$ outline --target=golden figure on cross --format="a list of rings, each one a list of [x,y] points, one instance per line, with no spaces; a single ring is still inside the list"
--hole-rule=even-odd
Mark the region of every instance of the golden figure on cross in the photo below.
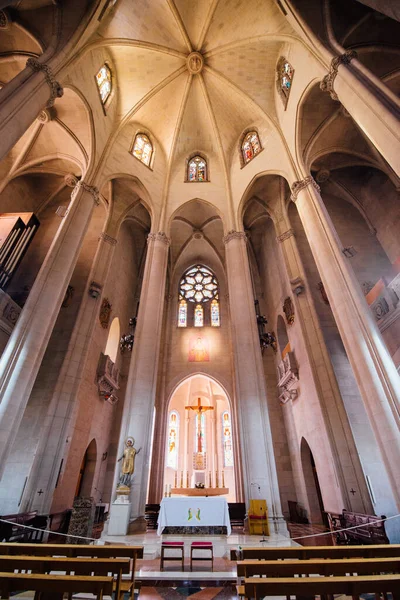
[[[201,417],[203,413],[209,410],[214,410],[214,407],[206,406],[201,405],[201,398],[198,398],[197,405],[191,406],[186,406],[185,409],[188,410],[195,410],[198,416],[197,429],[197,452],[199,453],[203,452],[202,447],[201,424]]]

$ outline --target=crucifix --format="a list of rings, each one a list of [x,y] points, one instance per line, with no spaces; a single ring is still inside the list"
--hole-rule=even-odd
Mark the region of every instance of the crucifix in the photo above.
[[[206,406],[201,405],[201,400],[199,397],[198,400],[197,405],[191,406],[186,406],[185,409],[188,410],[195,410],[198,416],[197,429],[197,452],[202,454],[203,450],[202,448],[201,425],[201,418],[203,413],[209,410],[214,410],[214,407]]]

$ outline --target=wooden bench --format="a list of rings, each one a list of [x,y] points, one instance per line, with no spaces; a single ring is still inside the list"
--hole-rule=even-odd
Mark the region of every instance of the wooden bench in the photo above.
[[[239,551],[242,559],[276,560],[293,559],[303,560],[316,559],[333,559],[356,558],[362,557],[367,558],[400,557],[400,544],[390,544],[386,545],[336,546],[282,547],[244,547]],[[237,561],[237,550],[231,550],[231,560]]]
[[[6,515],[0,516],[0,518],[9,522],[5,523],[1,521],[0,524],[0,541],[6,540],[6,542],[31,541],[41,542],[43,538],[45,530],[47,526],[47,516],[38,516],[36,510],[31,512]],[[29,529],[25,529],[24,527],[20,527],[17,525],[23,525],[37,528],[40,531],[36,531]]]
[[[290,577],[297,575],[317,575],[326,576],[351,574],[366,575],[389,573],[400,573],[400,558],[389,558],[353,559],[344,559],[332,560],[328,559],[316,560],[273,561],[258,561],[246,560],[237,563],[237,573],[239,577],[246,578],[257,576]]]
[[[35,573],[50,574],[53,570],[58,573],[63,572],[68,575],[86,576],[90,575],[101,576],[111,575],[116,577],[113,590],[115,594],[116,599],[123,598],[124,593],[131,591],[127,581],[122,580],[122,574],[131,574],[130,582],[133,586],[134,577],[130,567],[131,563],[130,558],[78,558],[23,556],[0,555],[0,572],[29,571]]]
[[[74,594],[75,593],[90,593],[95,595],[97,599],[102,600],[103,594],[112,596],[113,587],[113,578],[109,577],[89,576],[89,577],[65,575],[29,574],[0,572],[0,592],[2,600],[8,600],[12,592],[32,591],[51,594],[51,600],[62,599],[64,593]]]
[[[274,578],[245,578],[245,598],[259,600],[267,596],[308,596],[342,594],[356,598],[365,593],[386,593],[391,592],[394,600],[400,600],[400,574],[388,574],[390,575],[340,577]]]
[[[352,512],[344,509],[341,514],[330,513],[326,513],[328,519],[330,530],[336,535],[336,544],[390,544],[385,531],[384,524],[385,515],[378,516]],[[351,529],[347,531],[341,531],[339,530],[357,526],[357,529]]]

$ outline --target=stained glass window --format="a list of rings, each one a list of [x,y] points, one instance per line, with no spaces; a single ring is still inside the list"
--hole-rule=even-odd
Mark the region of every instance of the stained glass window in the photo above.
[[[200,433],[200,438],[199,440],[198,421],[200,415],[196,414],[195,425],[195,440],[196,438],[195,448],[197,452],[206,452],[206,446],[205,423],[205,413],[201,413],[201,419],[200,424],[201,422]]]
[[[179,291],[181,297],[191,302],[201,303],[218,297],[218,285],[217,280],[213,273],[207,268],[197,264],[196,266],[188,270],[182,279],[181,279]]]
[[[204,322],[204,313],[203,308],[201,304],[197,304],[195,308],[194,315],[194,326],[197,327],[202,327]]]
[[[107,101],[110,96],[112,88],[112,84],[111,71],[108,65],[104,64],[101,68],[96,75],[96,81],[100,95],[102,104],[105,105]]]
[[[243,140],[241,150],[242,148],[242,153],[244,164],[246,164],[252,160],[262,149],[259,138],[258,133],[254,131],[249,133],[245,136]]]
[[[292,67],[288,61],[282,56],[278,62],[277,69],[277,86],[278,92],[282,99],[285,110],[287,105],[292,85],[294,71]]]
[[[132,153],[135,157],[149,167],[153,152],[153,147],[147,135],[142,133],[138,133],[135,138]]]
[[[177,470],[178,467],[178,454],[179,432],[179,414],[175,411],[171,411],[169,416],[168,435],[167,462],[167,466]]]
[[[223,448],[224,462],[224,466],[227,467],[233,466],[233,458],[232,435],[232,430],[230,416],[226,410],[222,415],[222,430]]]
[[[207,165],[206,160],[200,156],[196,156],[191,159],[188,163],[187,181],[192,182],[203,182],[207,181]]]
[[[186,327],[187,325],[187,302],[183,299],[182,299],[179,304],[178,319],[178,326],[181,327]]]
[[[220,327],[220,323],[219,302],[215,299],[211,302],[211,325],[215,327]]]

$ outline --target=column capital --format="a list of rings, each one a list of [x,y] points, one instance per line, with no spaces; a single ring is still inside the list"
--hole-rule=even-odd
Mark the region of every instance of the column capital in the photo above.
[[[227,235],[223,237],[223,242],[225,245],[229,243],[232,239],[242,239],[247,242],[247,235],[244,231],[240,231],[230,230],[227,234]]]
[[[338,101],[339,99],[334,89],[334,82],[337,75],[339,66],[342,64],[346,65],[350,64],[351,60],[357,57],[357,52],[353,50],[348,50],[340,55],[332,59],[330,67],[328,74],[324,77],[320,83],[320,90],[328,92],[333,100]]]
[[[289,229],[283,233],[277,236],[276,239],[278,243],[281,243],[286,240],[295,235],[294,232],[295,231],[291,228]]]
[[[115,246],[117,243],[117,239],[116,239],[109,235],[104,232],[102,232],[99,237],[99,239],[100,239],[106,243],[110,244],[111,246]]]
[[[319,186],[311,175],[302,180],[294,182],[291,187],[291,197],[290,199],[294,202],[296,202],[299,192],[310,185],[316,189],[319,193],[321,191]]]
[[[33,72],[43,72],[46,81],[50,88],[50,97],[46,104],[46,108],[49,108],[53,106],[56,99],[62,97],[64,92],[62,87],[60,83],[56,81],[51,69],[47,64],[41,62],[37,59],[33,57],[29,57],[26,63],[26,67],[30,68]]]
[[[149,233],[147,238],[147,242],[148,244],[151,242],[159,241],[163,243],[167,246],[169,246],[171,242],[170,237],[169,239],[165,232],[158,232],[156,233]]]
[[[73,190],[71,195],[73,199],[81,189],[84,191],[88,193],[92,196],[94,202],[97,206],[100,204],[99,195],[99,191],[97,187],[88,184],[82,180],[81,180],[74,186]]]

